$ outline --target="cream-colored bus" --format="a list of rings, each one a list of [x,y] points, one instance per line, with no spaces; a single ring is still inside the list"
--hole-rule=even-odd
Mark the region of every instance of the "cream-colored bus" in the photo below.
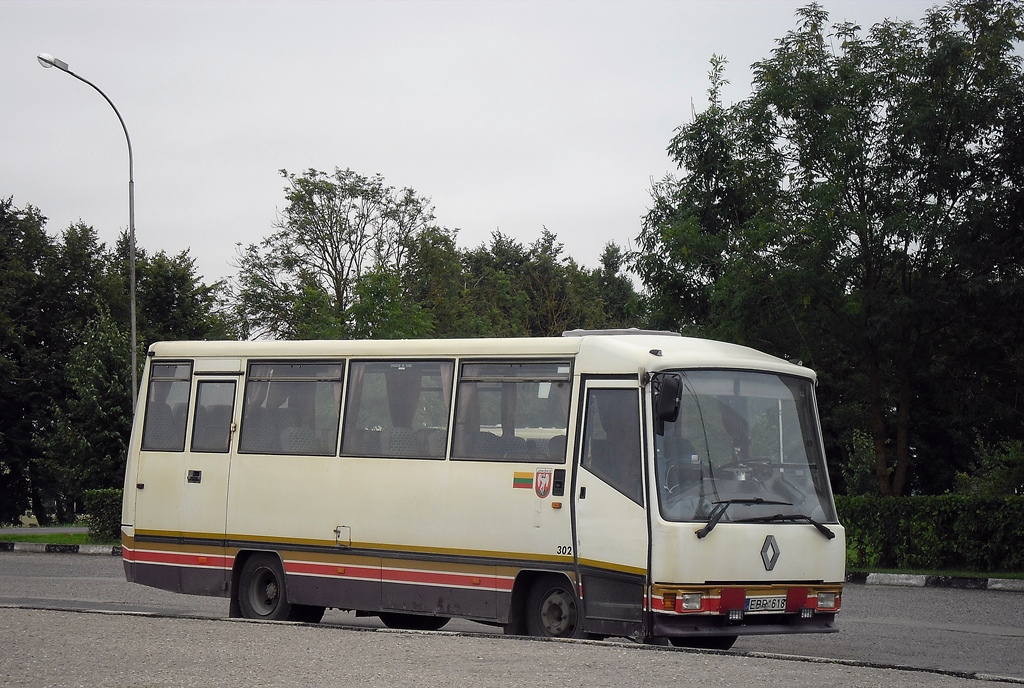
[[[123,559],[128,581],[184,593],[229,597],[232,616],[317,622],[328,607],[376,616],[391,627],[438,629],[454,616],[502,626],[507,633],[560,637],[669,638],[674,644],[727,648],[742,634],[834,632],[845,569],[844,531],[837,521],[822,449],[811,370],[740,346],[667,334],[630,331],[572,331],[559,338],[375,341],[162,342],[150,347],[129,453],[122,519]]]

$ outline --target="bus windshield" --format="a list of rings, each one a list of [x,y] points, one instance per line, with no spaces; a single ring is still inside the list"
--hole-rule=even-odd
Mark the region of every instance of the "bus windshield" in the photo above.
[[[820,522],[836,521],[819,439],[811,380],[773,373],[715,370],[695,371],[674,371],[682,377],[681,409],[675,422],[666,423],[664,435],[655,435],[656,460],[655,465],[661,516],[669,522],[706,522],[713,516],[722,523],[793,517],[805,518]]]

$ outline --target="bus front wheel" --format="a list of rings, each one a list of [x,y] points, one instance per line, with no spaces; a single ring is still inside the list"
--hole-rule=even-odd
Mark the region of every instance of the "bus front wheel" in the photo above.
[[[532,636],[564,638],[585,638],[583,630],[583,617],[578,599],[568,579],[563,576],[552,575],[539,578],[530,589],[527,601],[526,617],[527,633]]]
[[[288,620],[293,606],[287,601],[284,574],[278,557],[270,554],[261,553],[250,556],[243,565],[239,579],[238,600],[239,609],[243,618],[263,620]]]

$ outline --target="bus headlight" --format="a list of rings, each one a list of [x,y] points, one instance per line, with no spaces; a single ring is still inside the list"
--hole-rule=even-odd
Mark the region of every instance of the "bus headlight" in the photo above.
[[[817,609],[835,609],[837,605],[838,594],[834,592],[819,592],[817,595]]]
[[[702,609],[703,603],[703,596],[699,593],[686,593],[681,596],[681,609],[689,611],[698,611]]]

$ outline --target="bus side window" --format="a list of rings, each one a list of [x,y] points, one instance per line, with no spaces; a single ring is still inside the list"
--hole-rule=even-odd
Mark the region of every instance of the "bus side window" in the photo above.
[[[640,440],[640,422],[637,391],[630,389],[591,389],[587,396],[587,407],[584,431],[584,450],[582,466],[638,504],[643,504],[642,459]]]
[[[191,450],[195,452],[224,453],[229,451],[230,438],[235,386],[234,381],[200,381],[197,385],[197,401],[193,428]]]
[[[444,458],[447,441],[447,430],[450,411],[454,363],[449,361],[353,361],[350,366],[348,391],[342,442],[342,455],[353,456],[407,457],[418,458]]]
[[[184,450],[190,390],[191,363],[154,363],[151,368],[145,415],[141,449],[145,451],[165,451],[180,452]]]
[[[246,383],[242,425],[239,440],[239,453],[250,453],[328,456],[335,454],[340,416],[340,395],[344,364],[339,362],[278,362],[250,363]]]
[[[571,367],[568,361],[521,361],[504,363],[464,363],[458,389],[452,458],[458,460],[473,460],[542,463],[564,463],[571,390]]]

